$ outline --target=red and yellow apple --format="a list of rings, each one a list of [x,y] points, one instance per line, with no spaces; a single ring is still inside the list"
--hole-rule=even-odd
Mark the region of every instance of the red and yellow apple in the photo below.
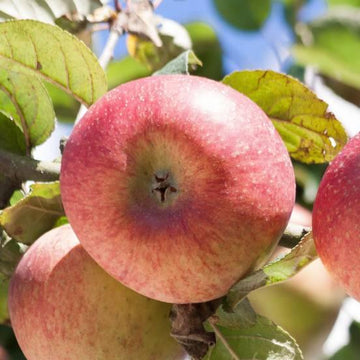
[[[360,134],[353,137],[328,167],[321,181],[313,208],[313,236],[318,254],[330,274],[342,285],[349,295],[360,301],[360,223],[359,219],[360,209]]]
[[[71,134],[64,151],[60,179],[63,204],[69,220],[82,245],[105,270],[125,285],[146,296],[169,303],[190,303],[207,301],[224,295],[237,280],[266,260],[276,245],[287,223],[294,204],[295,184],[293,169],[287,150],[269,118],[254,102],[228,86],[208,79],[185,75],[165,75],[145,78],[127,83],[109,92],[90,108]]]
[[[161,303],[142,296],[125,287],[106,273],[84,250],[69,225],[64,225],[45,234],[30,247],[21,260],[10,282],[9,299],[9,309],[11,322],[20,347],[28,360],[154,360],[175,360],[183,359],[184,355],[178,344],[170,337],[169,304]]]

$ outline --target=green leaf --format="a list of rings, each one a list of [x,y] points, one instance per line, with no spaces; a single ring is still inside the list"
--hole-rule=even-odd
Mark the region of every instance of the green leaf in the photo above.
[[[52,103],[50,98],[43,83],[37,75],[26,74],[21,71],[14,70],[10,63],[4,64],[0,71],[0,110],[16,122],[15,123],[22,131],[24,135],[27,149],[29,149],[44,142],[49,137],[55,126],[55,115]]]
[[[295,159],[307,163],[321,163],[331,161],[347,142],[347,136],[343,127],[333,114],[327,111],[328,105],[320,99],[312,92],[296,79],[284,74],[268,71],[256,70],[258,71],[241,71],[232,73],[224,78],[223,82],[249,97],[262,108],[272,121],[285,143],[290,154]]]
[[[330,7],[335,6],[349,6],[360,7],[360,0],[327,0],[328,4]]]
[[[220,80],[223,74],[222,69],[222,51],[220,43],[216,34],[212,27],[205,23],[201,22],[195,22],[184,25],[191,38],[193,44],[192,49],[204,65],[199,67],[193,72],[193,75],[204,76],[216,80]]]
[[[80,102],[88,107],[107,91],[107,83],[105,75],[94,54],[77,38],[58,27],[31,20],[7,21],[0,24],[0,66],[18,71],[40,75],[44,79],[61,88],[73,96]]]
[[[24,248],[14,240],[9,238],[6,236],[2,235],[3,239],[1,244],[0,253],[0,282],[3,277],[10,278],[16,267],[20,259],[24,252]]]
[[[0,229],[0,324],[2,324],[9,321],[9,317],[7,304],[8,300],[8,291],[9,281],[17,265],[25,250],[25,248],[12,239],[11,239]]]
[[[233,327],[235,328],[228,328],[218,325],[213,319],[209,319],[210,327],[215,332],[217,340],[216,344],[208,353],[203,360],[268,360],[299,360],[303,359],[302,353],[294,339],[283,329],[264,317],[257,314],[255,324]]]
[[[334,354],[331,356],[329,360],[357,360],[359,359],[360,349],[360,323],[354,321],[351,325],[349,330],[350,334],[350,342],[339,350]]]
[[[11,18],[24,19],[32,19],[44,22],[51,23],[56,19],[66,14],[75,14],[85,15],[89,14],[102,5],[101,0],[73,0],[69,1],[49,0],[34,0],[22,1],[20,6],[18,0],[2,0],[0,3],[0,17],[7,19]]]
[[[350,7],[340,10],[334,9],[328,12],[326,16],[304,27],[303,32],[308,40],[308,46],[298,44],[294,46],[292,51],[297,62],[303,65],[310,65],[315,66],[321,73],[326,75],[353,87],[360,88],[360,57],[353,55],[360,52],[360,10]]]
[[[308,2],[308,0],[282,0],[285,10],[285,16],[287,20],[292,27],[295,27],[298,21],[299,13],[301,10],[304,4]]]
[[[15,153],[21,155],[25,155],[26,151],[26,147],[24,134],[21,131],[12,120],[0,112],[0,148],[7,151]],[[1,97],[1,91],[0,93],[0,99]]]
[[[8,296],[9,278],[7,278],[0,274],[0,324],[8,323],[9,319],[8,306],[7,307],[8,301]]]
[[[317,258],[317,254],[311,232],[304,236],[300,242],[286,255],[269,263],[262,268],[250,274],[241,280],[231,288],[226,297],[225,302],[225,309],[228,310],[234,309],[250,292],[261,287],[272,285],[287,280],[295,275],[307,265]]]
[[[262,26],[264,22],[270,14],[271,6],[271,0],[214,0],[215,5],[219,13],[227,22],[233,26],[243,30],[258,30]]]
[[[19,242],[26,244],[31,244],[40,236],[44,233],[53,228],[60,217],[64,216],[64,212],[61,200],[59,182],[52,183],[36,183],[32,185],[30,194],[25,197],[14,205],[3,210],[0,214],[0,224],[5,230],[7,234]]]
[[[18,202],[23,199],[25,195],[24,194],[22,190],[15,190],[10,199],[9,203],[11,206],[16,204]]]
[[[80,105],[73,97],[58,87],[55,86],[50,83],[46,83],[45,85],[49,95],[52,101],[55,111],[57,120],[62,122],[73,123],[75,120],[79,111]]]
[[[112,62],[108,65],[107,70],[107,76],[109,80],[109,89],[112,89],[117,86],[126,82],[151,75],[151,71],[144,65],[137,61],[133,57],[127,56],[122,59],[118,61]]]
[[[189,75],[189,68],[196,67],[194,66],[202,65],[202,63],[196,56],[193,51],[189,50],[181,54],[173,60],[168,63],[164,67],[153,74],[154,75],[177,74],[185,74]]]
[[[218,308],[215,315],[217,324],[223,327],[235,329],[240,328],[252,326],[256,324],[257,316],[248,299],[244,298],[236,307],[233,311],[226,311],[222,305]]]

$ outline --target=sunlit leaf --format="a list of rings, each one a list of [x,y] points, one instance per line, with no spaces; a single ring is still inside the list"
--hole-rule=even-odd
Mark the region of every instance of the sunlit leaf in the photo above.
[[[258,30],[262,26],[264,22],[270,14],[271,4],[271,0],[214,0],[215,5],[219,13],[227,22],[235,27],[244,30]]]
[[[225,77],[223,82],[249,97],[260,106],[273,122],[285,143],[290,154],[295,159],[307,163],[321,163],[331,161],[347,142],[347,136],[343,127],[333,114],[327,111],[328,105],[296,79],[284,74],[268,71],[256,70],[258,71],[243,71],[235,72]]]
[[[50,98],[43,83],[37,75],[24,74],[24,72],[13,70],[13,66],[5,67],[0,68],[0,111],[11,117],[16,124],[22,131],[24,135],[26,146],[29,149],[44,142],[50,135],[54,128],[55,122],[55,115],[52,103]]]
[[[41,235],[52,228],[60,217],[64,216],[64,212],[61,200],[59,184],[57,181],[53,183],[36,183],[32,185],[30,194],[12,206],[7,208],[0,213],[0,224],[5,230],[9,236],[22,243],[27,244],[31,244]]]
[[[153,74],[153,75],[176,74],[189,74],[192,67],[202,66],[202,62],[197,58],[193,51],[190,50],[183,53],[173,60],[168,63],[164,67]]]
[[[317,254],[311,233],[308,233],[289,253],[279,259],[277,259],[245,277],[232,287],[226,297],[225,307],[227,310],[235,308],[238,303],[248,295],[248,293],[258,288],[275,284],[287,280],[295,275],[307,265],[317,258]]]
[[[106,77],[95,56],[80,40],[58,27],[31,20],[18,20],[5,22],[0,24],[0,66],[17,71],[35,73],[44,79],[65,90],[82,103],[88,106],[107,91]]]
[[[15,190],[10,199],[9,203],[11,206],[16,204],[16,203],[24,198],[24,192],[20,190]]]
[[[19,2],[19,0],[0,0],[0,18],[31,19],[38,20],[43,22],[52,23],[58,18],[66,14],[72,14],[76,13],[82,15],[86,15],[92,13],[94,10],[102,5],[101,0],[28,0]]]

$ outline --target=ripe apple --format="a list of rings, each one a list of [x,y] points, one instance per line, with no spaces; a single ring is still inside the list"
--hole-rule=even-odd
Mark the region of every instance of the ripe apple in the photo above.
[[[63,203],[70,222],[81,243],[93,258],[110,274],[127,286],[148,297],[171,303],[191,303],[208,301],[224,295],[233,284],[246,273],[264,262],[277,243],[287,223],[294,204],[295,184],[293,169],[287,150],[271,122],[262,110],[248,98],[226,85],[203,78],[185,75],[164,75],[140,79],[125,84],[111,91],[92,106],[75,128],[68,141],[63,156],[60,182]]]
[[[183,359],[183,354],[175,340],[170,337],[169,304],[162,303],[146,298],[127,288],[111,277],[86,253],[69,225],[64,225],[45,234],[30,247],[21,260],[10,282],[9,299],[9,308],[11,323],[20,346],[28,360],[155,360]]]
[[[314,204],[313,213],[313,235],[317,251],[326,268],[351,296],[360,301],[360,283],[359,279],[360,273],[360,224],[359,220],[360,208],[360,134],[353,137],[328,167],[321,181]]]

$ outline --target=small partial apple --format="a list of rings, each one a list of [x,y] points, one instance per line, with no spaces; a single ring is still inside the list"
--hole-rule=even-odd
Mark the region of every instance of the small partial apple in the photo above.
[[[360,223],[359,219],[360,209],[360,133],[351,139],[328,167],[321,181],[315,201],[313,211],[313,236],[318,254],[330,274],[342,285],[349,295],[360,301]]]

